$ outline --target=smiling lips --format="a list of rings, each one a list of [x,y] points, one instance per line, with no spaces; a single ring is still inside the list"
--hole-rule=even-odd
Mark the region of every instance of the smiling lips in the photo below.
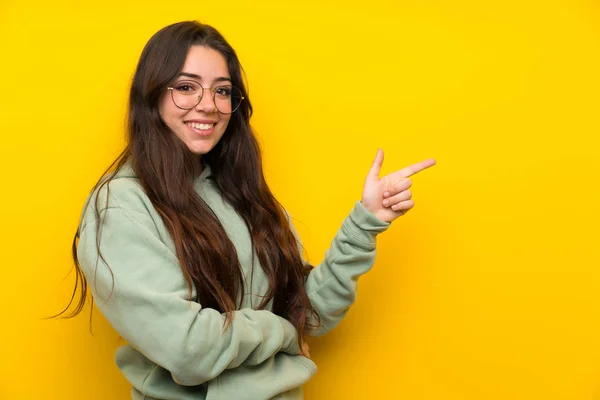
[[[190,122],[186,122],[185,124],[192,128],[200,130],[207,130],[212,128],[213,126],[214,128],[215,123],[206,123]]]
[[[185,122],[185,125],[189,127],[189,128],[196,133],[202,134],[203,135],[207,135],[211,133],[216,123],[214,122],[203,122],[187,121],[189,122]]]

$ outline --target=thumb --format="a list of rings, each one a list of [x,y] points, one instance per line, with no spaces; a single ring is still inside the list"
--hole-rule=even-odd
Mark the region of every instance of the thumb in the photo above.
[[[368,179],[374,180],[378,180],[379,178],[380,170],[383,163],[384,155],[384,153],[382,149],[378,149],[375,159],[371,167],[368,175]]]

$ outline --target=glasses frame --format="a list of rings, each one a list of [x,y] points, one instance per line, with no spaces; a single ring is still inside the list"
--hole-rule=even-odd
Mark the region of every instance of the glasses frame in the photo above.
[[[196,104],[189,108],[185,108],[180,106],[175,102],[174,98],[174,94],[175,86],[170,86],[165,89],[170,91],[172,100],[174,105],[178,108],[184,110],[190,110],[196,107],[202,100],[206,89],[212,93],[213,104],[215,105],[215,108],[219,113],[228,115],[233,113],[238,110],[242,103],[245,98],[242,94],[239,104],[235,109],[233,109],[228,113],[222,112],[218,107],[215,100],[216,92],[217,88],[228,87],[234,88],[242,93],[240,89],[233,85],[222,85],[215,87],[204,88],[200,83],[192,80],[188,82],[192,82],[198,85],[202,90],[201,94],[198,96],[198,100]]]

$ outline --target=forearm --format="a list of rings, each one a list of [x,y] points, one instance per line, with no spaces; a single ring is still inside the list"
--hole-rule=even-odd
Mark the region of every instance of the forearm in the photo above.
[[[379,220],[358,201],[350,214],[344,221],[326,253],[324,260],[312,270],[306,281],[306,290],[313,307],[321,319],[321,326],[309,334],[316,336],[321,335],[336,327],[355,300],[357,293],[357,281],[360,276],[370,270],[374,263],[376,252],[376,236],[387,229],[389,224]]]

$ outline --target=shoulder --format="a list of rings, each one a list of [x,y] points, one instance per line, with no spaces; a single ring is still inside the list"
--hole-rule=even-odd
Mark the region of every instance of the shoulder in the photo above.
[[[98,212],[111,208],[120,208],[133,211],[141,211],[146,210],[150,201],[137,178],[123,177],[113,177],[95,191],[96,196],[100,199]]]
[[[83,212],[81,225],[85,225],[85,220],[94,215],[99,215],[110,209],[119,209],[129,213],[131,212],[144,214],[152,217],[155,212],[152,204],[142,186],[140,181],[134,173],[132,168],[126,164],[118,170],[102,178],[90,194],[86,202]]]
[[[126,164],[115,172],[103,179],[91,195],[98,198],[98,211],[102,211],[109,208],[121,208],[134,211],[142,211],[146,209],[146,205],[151,203],[143,188],[140,181],[129,164]]]

